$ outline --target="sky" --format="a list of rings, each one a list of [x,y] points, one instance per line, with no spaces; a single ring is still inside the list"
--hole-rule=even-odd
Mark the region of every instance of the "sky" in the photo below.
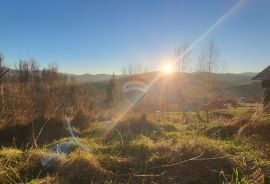
[[[270,64],[270,0],[264,0],[160,0],[41,0],[0,0],[0,51],[5,57],[5,63],[12,68],[15,62],[32,58],[36,58],[42,68],[51,63],[57,63],[61,72],[80,74],[89,73],[93,74],[102,73],[121,73],[123,67],[130,64],[135,65],[140,64],[149,71],[159,70],[160,65],[175,60],[175,50],[185,44],[193,45],[191,51],[189,59],[190,64],[189,71],[196,70],[196,61],[206,48],[210,41],[214,41],[219,51],[219,58],[222,64],[222,72],[230,72],[235,73],[260,71]]]

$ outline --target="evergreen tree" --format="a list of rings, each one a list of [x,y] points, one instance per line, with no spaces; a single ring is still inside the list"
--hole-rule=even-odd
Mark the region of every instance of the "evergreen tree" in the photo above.
[[[115,102],[115,91],[116,87],[115,80],[115,75],[114,72],[111,78],[106,91],[107,91],[107,96],[106,103],[109,108],[111,108]]]

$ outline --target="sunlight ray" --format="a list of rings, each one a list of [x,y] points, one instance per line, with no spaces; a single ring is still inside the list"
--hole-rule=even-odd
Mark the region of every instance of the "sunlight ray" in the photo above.
[[[226,19],[230,16],[246,2],[248,0],[240,0],[231,7],[233,8],[231,8],[216,21],[193,42],[185,51],[181,54],[180,59],[184,57],[187,54],[195,47],[209,34],[215,29]],[[123,108],[126,109],[118,116],[112,120],[112,124],[108,130],[106,132],[103,137],[106,137],[110,131],[114,130],[113,129],[118,123],[132,108],[139,100],[142,96],[138,97],[133,104],[129,104],[128,107]],[[146,90],[146,94],[148,91],[155,82],[161,77],[162,73],[160,73],[147,85]],[[174,64],[178,61],[176,60],[171,64]]]

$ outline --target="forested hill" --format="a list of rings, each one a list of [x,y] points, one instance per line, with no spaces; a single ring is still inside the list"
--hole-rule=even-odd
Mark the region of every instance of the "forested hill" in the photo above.
[[[248,73],[233,74],[235,73],[214,73],[212,74],[216,81],[222,83],[230,85],[243,85],[252,83],[252,77],[256,75],[256,73],[252,73],[246,72]],[[96,75],[90,74],[75,75],[73,74],[63,74],[73,78],[80,82],[94,82],[105,81],[110,79],[112,75],[106,74],[94,74]],[[195,73],[184,73],[190,78],[194,78],[198,77],[201,73],[197,72],[193,72]],[[142,74],[140,75],[149,75],[153,76],[153,77],[159,73],[160,72],[148,72],[150,73]],[[116,78],[124,78],[128,75],[116,75]],[[181,75],[180,73],[176,73],[177,76],[177,74]]]

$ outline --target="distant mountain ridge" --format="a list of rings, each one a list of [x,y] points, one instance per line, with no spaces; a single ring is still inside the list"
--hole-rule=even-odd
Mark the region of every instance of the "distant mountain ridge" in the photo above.
[[[231,81],[229,82],[235,85],[242,85],[250,83],[252,83],[252,77],[253,77],[258,73],[246,72],[245,73],[241,73],[237,74],[233,73],[213,73],[211,74],[215,77],[214,78],[221,82],[226,82]],[[109,74],[84,74],[80,75],[72,74],[67,74],[63,73],[63,75],[65,75],[69,77],[72,77],[79,82],[85,83],[86,82],[93,82],[108,81],[113,76]],[[190,76],[194,76],[198,75],[198,72],[194,72],[192,73],[185,73],[185,74]],[[127,75],[115,75],[116,77],[116,79],[127,77]],[[149,72],[153,75],[160,72]],[[143,75],[145,74],[140,74]]]
[[[211,74],[215,81],[226,86],[231,86],[245,85],[254,83],[255,82],[251,79],[258,73],[249,72],[245,72],[237,74],[233,73],[213,73]],[[75,74],[61,73],[59,74],[65,76],[69,79],[73,78],[74,79],[80,83],[103,82],[105,82],[111,79],[112,75],[110,74],[80,74],[82,75]],[[193,79],[202,77],[200,72],[194,72],[192,73],[183,73],[189,78],[193,78]],[[149,78],[153,78],[161,72],[157,71],[155,72],[150,72],[138,75],[145,75],[152,76]],[[18,70],[10,69],[9,68],[11,76],[12,75],[16,75],[18,74]],[[115,75],[116,79],[119,79],[127,77],[129,75],[123,75],[119,74],[121,75]],[[182,75],[182,73],[173,73],[176,74]]]
[[[104,81],[111,80],[109,79],[113,76],[112,75],[106,74],[81,74],[83,75],[78,75],[74,76],[77,81],[82,82],[95,82]],[[116,75],[116,78],[123,77],[122,75]]]
[[[257,73],[251,72],[244,72],[242,73],[237,74],[240,75],[253,77],[256,75],[257,75]]]
[[[227,94],[227,96],[240,98],[238,97],[252,98],[256,97],[257,99],[261,97],[263,91],[260,85],[260,82],[252,80],[256,73],[247,72],[245,73],[236,74],[232,73],[211,73],[212,77],[211,78],[215,84],[214,90],[219,94]],[[169,81],[169,85],[170,91],[177,91],[176,87],[183,79],[184,74],[185,78],[186,87],[191,86],[203,87],[205,81],[206,83],[205,75],[200,72],[196,72],[192,73],[176,73],[172,74],[172,79],[171,77]],[[102,89],[106,89],[108,82],[112,75],[104,74],[90,75],[92,74],[86,74],[82,75],[78,75],[74,76],[75,80],[81,83],[93,83],[97,88]],[[164,81],[166,81],[166,76],[162,76],[159,80],[155,82],[154,89],[155,93],[162,90],[162,86],[164,86]],[[148,82],[155,79],[161,72],[148,72],[150,73],[138,74],[145,79],[146,77]],[[116,75],[116,79],[122,84],[124,78],[128,77],[128,75]]]

